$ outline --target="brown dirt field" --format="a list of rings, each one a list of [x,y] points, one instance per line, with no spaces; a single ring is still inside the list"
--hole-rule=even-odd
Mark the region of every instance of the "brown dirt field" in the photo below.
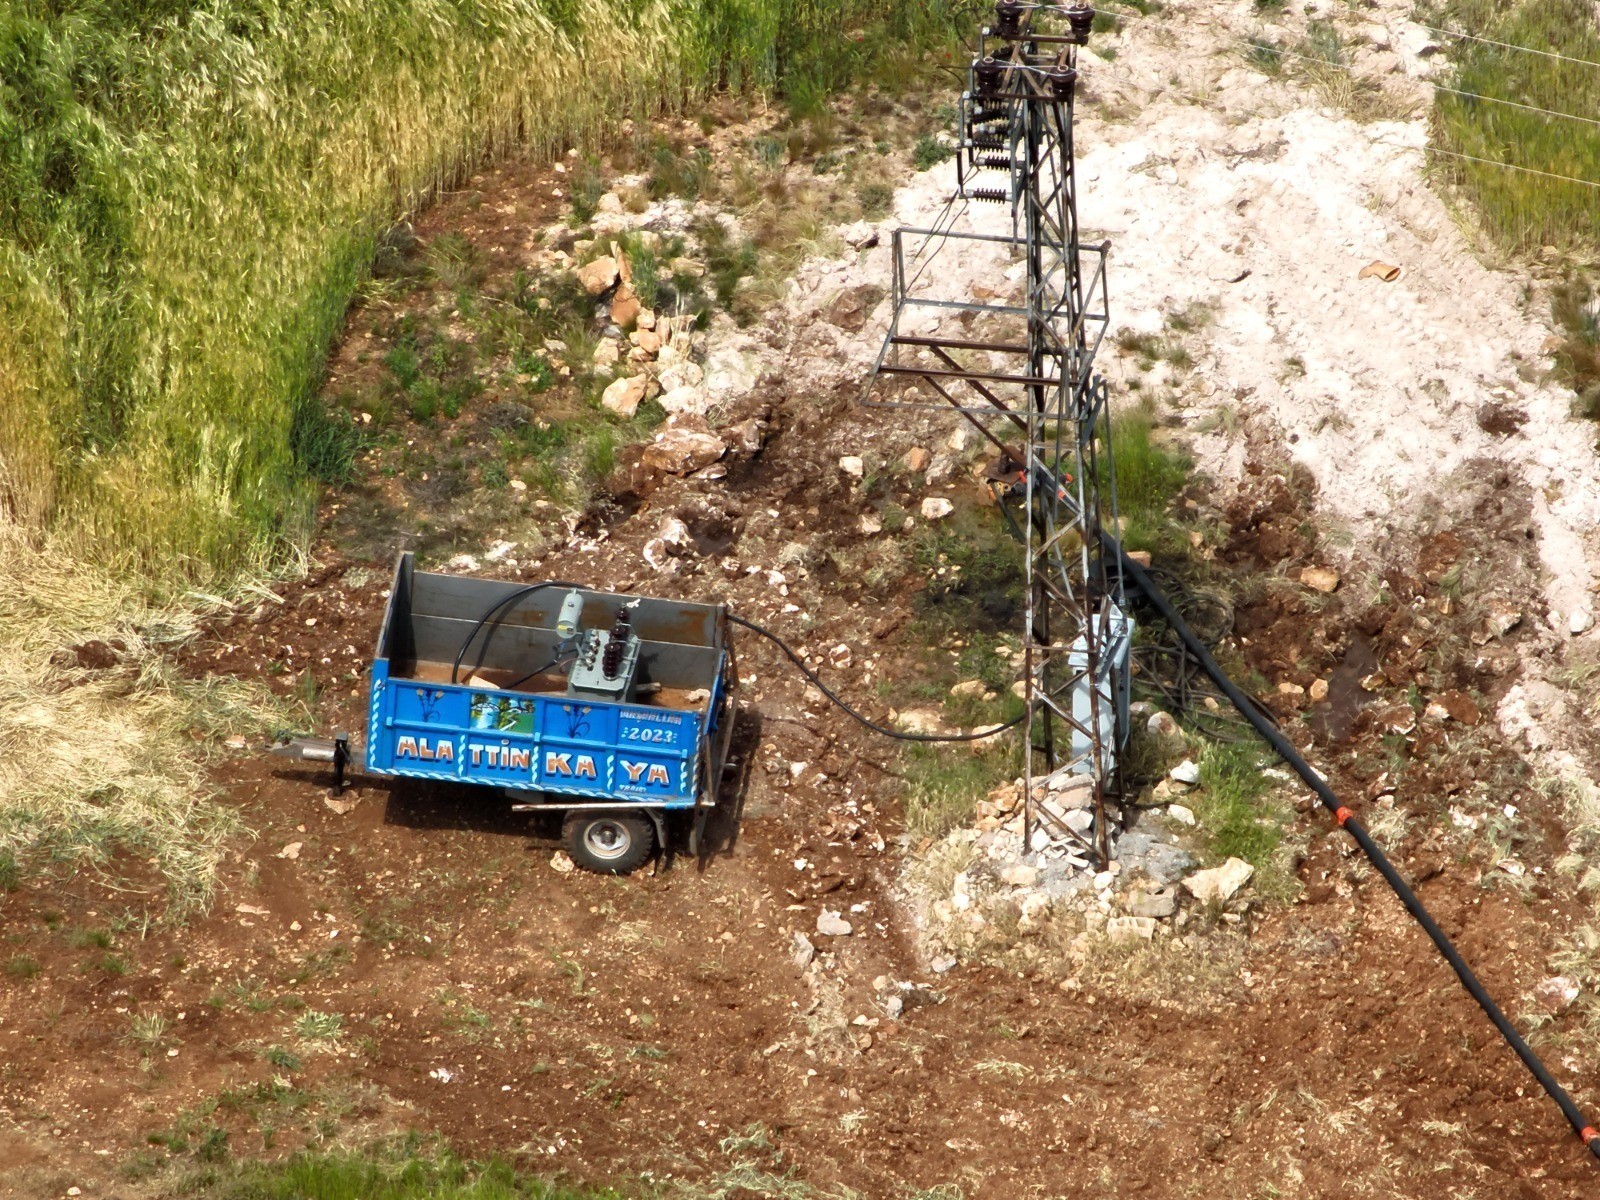
[[[1391,896],[1312,812],[1301,902],[1268,913],[1253,933],[1234,987],[1191,993],[1180,978],[1148,1001],[965,965],[938,976],[920,956],[912,913],[897,890],[900,783],[891,747],[805,698],[799,678],[761,641],[739,643],[748,706],[736,746],[750,764],[738,819],[708,858],[619,880],[553,870],[554,830],[469,791],[359,781],[346,812],[330,806],[326,777],[240,752],[216,776],[254,835],[239,842],[212,913],[179,929],[121,930],[108,949],[84,934],[157,900],[161,884],[135,861],[21,888],[2,901],[8,953],[35,959],[39,974],[0,986],[0,1195],[141,1197],[172,1186],[162,1162],[204,1160],[208,1143],[244,1157],[404,1130],[441,1134],[469,1155],[508,1154],[527,1168],[589,1181],[715,1177],[739,1160],[874,1197],[954,1181],[971,1197],[1059,1196],[1574,1197],[1593,1194],[1593,1164]],[[747,565],[772,566],[786,542],[850,548],[860,507],[833,464],[863,446],[901,454],[933,427],[891,424],[836,397],[791,396],[773,389],[766,446],[721,482],[667,478],[647,498],[595,509],[569,543],[514,574],[727,602],[816,650],[841,641],[883,658],[885,675],[917,670],[920,648],[904,644],[916,580],[879,594],[821,564],[779,594]],[[283,603],[221,621],[185,653],[189,670],[271,676],[286,690],[305,663],[321,682],[320,727],[362,727],[361,672],[381,615],[387,560],[353,563],[325,544],[309,577],[281,589]],[[1424,648],[1438,647],[1458,683],[1491,694],[1505,674],[1475,675],[1471,647],[1437,611],[1436,541],[1392,572],[1388,602],[1357,613],[1272,591],[1238,610],[1245,661],[1269,680],[1308,684],[1339,662],[1357,633],[1378,649],[1399,692],[1424,673]],[[1446,851],[1422,819],[1395,856],[1493,991],[1511,1006],[1541,977],[1553,933],[1582,919],[1579,902],[1547,875],[1521,890],[1495,885],[1472,855]],[[1268,472],[1259,505],[1230,509],[1226,558],[1242,571],[1315,553],[1300,527],[1312,501]],[[1477,779],[1508,760],[1487,729],[1469,759],[1429,753],[1463,732],[1418,729],[1396,803],[1438,816],[1454,769]],[[652,575],[638,554],[665,514],[711,507],[732,523],[725,549],[684,555],[674,575]],[[1362,795],[1382,736],[1367,707],[1321,749],[1338,788]],[[877,977],[926,984],[936,999],[890,1021],[878,1005]],[[1514,516],[1484,522],[1478,553],[1515,567]],[[541,183],[507,173],[478,187],[490,209]],[[1525,860],[1549,862],[1563,835],[1549,821],[1528,830]],[[857,935],[832,940],[813,933],[821,907],[848,908]],[[294,1029],[309,1012],[339,1015],[338,1038],[309,1044]],[[793,962],[795,930],[812,935],[824,970],[809,977]],[[152,1012],[168,1025],[146,1048],[130,1038],[132,1017]],[[724,1140],[759,1123],[772,1145],[741,1150]],[[1579,1091],[1595,1098],[1595,1061],[1583,1052]],[[289,1048],[299,1069],[262,1060],[270,1046]],[[371,567],[376,581],[349,583],[355,566]]]

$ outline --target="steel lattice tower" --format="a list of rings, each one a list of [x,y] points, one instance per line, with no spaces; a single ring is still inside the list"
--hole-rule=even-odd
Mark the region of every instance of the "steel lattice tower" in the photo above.
[[[1103,540],[1117,531],[1106,383],[1094,370],[1094,357],[1106,330],[1105,245],[1086,247],[1079,243],[1073,139],[1077,47],[1086,44],[1095,12],[1089,7],[1001,2],[992,27],[984,29],[962,101],[957,193],[933,229],[898,229],[894,236],[893,318],[863,402],[898,407],[954,407],[992,443],[998,456],[987,472],[991,489],[1024,543],[1026,599],[1023,675],[1026,737],[1024,838],[1035,850],[1049,840],[1071,839],[1104,863],[1108,850],[1104,800],[1117,790],[1117,752],[1126,737],[1131,622],[1125,614],[1121,568]],[[929,272],[930,259],[953,246],[982,252],[976,242],[999,247],[1020,273],[1021,296],[989,288],[986,296],[947,294],[946,276]],[[958,200],[1010,204],[1010,237],[953,232]],[[1081,828],[1082,789],[1092,789],[1093,829]],[[924,403],[919,390],[925,383],[939,399]]]

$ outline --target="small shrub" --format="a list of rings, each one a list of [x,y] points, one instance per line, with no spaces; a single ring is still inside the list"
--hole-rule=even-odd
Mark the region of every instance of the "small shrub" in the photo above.
[[[147,1013],[135,1014],[130,1020],[128,1039],[137,1046],[147,1055],[152,1055],[162,1046],[168,1027],[168,1021],[159,1013]]]
[[[893,187],[889,183],[878,181],[868,181],[860,184],[857,189],[856,196],[865,217],[870,220],[880,220],[888,216],[892,208],[894,193]]]
[[[271,1065],[285,1071],[293,1072],[301,1069],[301,1059],[290,1051],[280,1046],[272,1046],[263,1053],[263,1059]]]
[[[954,150],[932,135],[925,134],[918,140],[913,150],[912,159],[913,165],[918,172],[925,171],[953,156]]]
[[[308,1042],[329,1041],[336,1040],[342,1031],[343,1018],[340,1014],[329,1013],[308,1009],[297,1018],[294,1026],[297,1036]]]
[[[8,977],[19,982],[32,979],[40,973],[41,967],[37,960],[25,954],[18,954],[8,959],[5,965],[5,972]]]
[[[3,848],[0,852],[0,893],[15,891],[20,885],[22,874],[21,866],[12,850]]]

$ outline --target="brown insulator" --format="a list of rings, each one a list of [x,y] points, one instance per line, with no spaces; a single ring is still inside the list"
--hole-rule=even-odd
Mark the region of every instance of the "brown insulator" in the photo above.
[[[1094,7],[1086,6],[1070,8],[1066,14],[1074,41],[1079,45],[1086,45],[1096,13]]]

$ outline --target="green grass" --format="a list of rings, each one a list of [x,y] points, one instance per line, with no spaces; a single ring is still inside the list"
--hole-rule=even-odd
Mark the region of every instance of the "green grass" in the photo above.
[[[350,442],[307,405],[350,300],[372,269],[396,216],[414,210],[488,156],[518,146],[538,155],[603,144],[623,119],[686,106],[717,86],[778,92],[797,116],[815,120],[834,91],[879,76],[907,79],[906,60],[949,45],[970,20],[958,0],[887,6],[863,0],[654,0],[606,5],[557,0],[402,0],[390,5],[223,0],[203,10],[149,0],[30,0],[10,6],[0,37],[0,451],[0,507],[81,555],[160,579],[200,580],[256,567],[308,532],[314,479],[344,475]],[[443,238],[428,249],[428,271],[447,286],[469,286],[482,267],[462,240]],[[705,185],[704,157],[692,149],[657,156],[651,186],[688,195]],[[460,398],[443,389],[413,397],[414,412],[447,412]],[[575,181],[580,206],[594,198],[596,181],[581,173]]]
[[[1148,405],[1119,411],[1112,420],[1110,437],[1119,515],[1125,522],[1122,539],[1127,549],[1169,552],[1176,548],[1177,531],[1170,504],[1187,482],[1194,463],[1185,452],[1154,436],[1154,416]]]
[[[1600,69],[1476,42],[1445,39],[1456,70],[1447,82],[1467,95],[1438,94],[1433,113],[1433,141],[1441,150],[1600,183],[1600,128],[1476,99],[1489,96],[1593,119],[1600,110]],[[1496,241],[1512,252],[1527,254],[1549,245],[1569,254],[1592,252],[1600,238],[1600,189],[1492,166],[1438,156],[1437,169],[1461,188]],[[1450,26],[1486,39],[1539,49],[1589,61],[1600,61],[1600,31],[1588,0],[1446,0],[1443,17]]]
[[[186,1187],[184,1194],[207,1200],[621,1200],[619,1192],[551,1183],[535,1179],[498,1160],[482,1164],[463,1161],[444,1151],[434,1154],[392,1151],[366,1155],[341,1152],[297,1154],[277,1164],[252,1163],[201,1174]]]
[[[1207,742],[1199,754],[1201,786],[1183,799],[1195,813],[1210,850],[1218,860],[1237,856],[1256,868],[1253,885],[1260,894],[1278,897],[1292,893],[1296,882],[1281,852],[1293,809],[1273,797],[1274,783],[1262,774],[1266,752],[1261,744],[1253,740],[1239,743]]]

